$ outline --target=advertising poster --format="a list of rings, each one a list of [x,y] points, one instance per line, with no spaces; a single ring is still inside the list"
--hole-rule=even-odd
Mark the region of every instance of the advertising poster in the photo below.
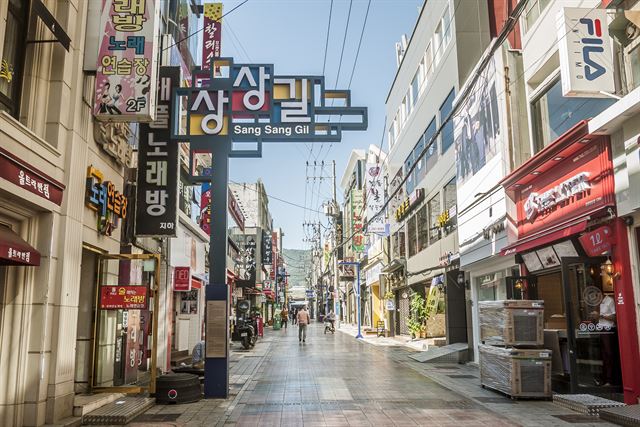
[[[99,46],[95,84],[95,96],[94,115],[98,120],[124,122],[151,122],[155,115],[156,79],[156,62],[158,43],[156,35],[158,16],[158,0],[125,1],[121,0],[103,0],[103,4],[99,28],[102,33]]]

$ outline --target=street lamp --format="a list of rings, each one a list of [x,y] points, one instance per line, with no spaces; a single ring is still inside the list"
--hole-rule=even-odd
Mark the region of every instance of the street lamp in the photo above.
[[[360,262],[340,262],[339,265],[354,265],[356,268],[356,272],[357,278],[355,291],[357,307],[357,316],[358,332],[355,338],[358,339],[363,339],[361,332],[361,314],[360,291]]]

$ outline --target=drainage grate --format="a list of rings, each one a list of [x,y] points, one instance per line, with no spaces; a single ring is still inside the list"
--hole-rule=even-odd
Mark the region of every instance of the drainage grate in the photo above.
[[[587,423],[591,424],[594,423],[599,423],[603,422],[599,420],[596,417],[587,415],[579,414],[570,414],[566,415],[552,415],[559,419],[568,423],[576,424]]]
[[[172,414],[168,413],[166,414],[144,414],[140,415],[133,420],[133,422],[172,422],[177,421],[181,414]]]

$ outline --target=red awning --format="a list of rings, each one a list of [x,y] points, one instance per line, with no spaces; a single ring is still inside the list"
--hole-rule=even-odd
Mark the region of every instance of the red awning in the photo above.
[[[544,246],[556,241],[566,239],[574,235],[582,232],[586,229],[588,220],[584,218],[572,222],[528,237],[518,241],[517,242],[502,249],[501,255],[508,255],[516,253],[521,253],[534,248]]]
[[[7,226],[0,226],[0,265],[31,266],[40,266],[40,253],[17,234]]]
[[[194,289],[201,289],[202,287],[202,281],[199,279],[192,277],[191,280],[191,288]]]

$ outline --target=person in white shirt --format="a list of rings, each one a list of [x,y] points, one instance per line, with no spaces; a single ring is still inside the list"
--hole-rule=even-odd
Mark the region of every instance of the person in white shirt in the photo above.
[[[616,318],[616,310],[615,301],[611,294],[606,294],[600,304],[599,309],[598,327],[601,327],[601,352],[603,365],[602,378],[602,385],[609,386],[614,383],[613,369],[615,364],[620,362],[616,358],[617,334],[615,334]]]

